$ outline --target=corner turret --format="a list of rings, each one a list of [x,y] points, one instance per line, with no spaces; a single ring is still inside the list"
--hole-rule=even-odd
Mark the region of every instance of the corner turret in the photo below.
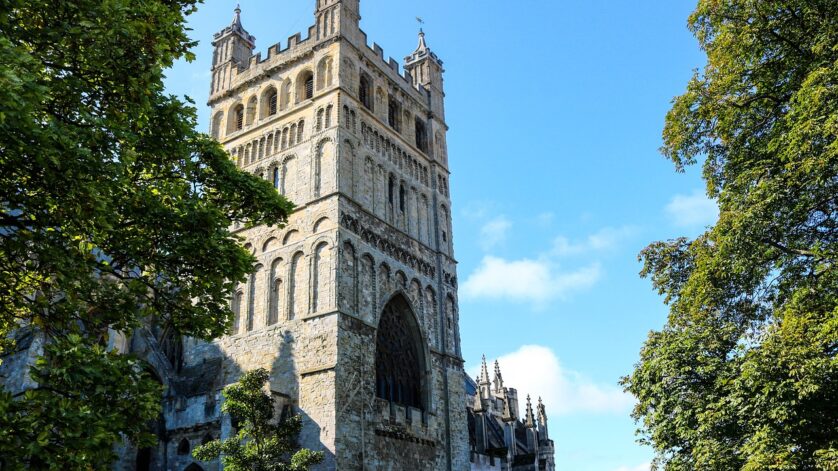
[[[214,35],[212,44],[214,48],[210,97],[229,88],[233,78],[240,70],[248,66],[249,59],[253,54],[256,38],[243,28],[241,20],[241,9],[237,4],[231,24]]]
[[[431,112],[437,116],[439,120],[444,121],[444,88],[443,73],[444,75],[443,63],[439,58],[427,45],[426,39],[424,31],[420,28],[419,37],[419,43],[417,49],[410,55],[405,58],[404,68],[410,73],[413,78],[414,86],[423,86],[430,94]]]

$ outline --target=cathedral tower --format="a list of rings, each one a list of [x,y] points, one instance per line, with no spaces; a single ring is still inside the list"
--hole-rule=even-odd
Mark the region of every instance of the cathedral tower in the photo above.
[[[187,367],[222,358],[215,391],[237,379],[241,372],[264,366],[272,372],[271,389],[279,403],[304,415],[303,446],[327,452],[323,469],[462,470],[469,468],[463,365],[460,349],[456,265],[453,253],[442,63],[420,32],[418,49],[406,58],[403,69],[377,45],[368,46],[366,34],[359,29],[359,0],[316,0],[314,22],[305,39],[297,33],[283,46],[271,46],[265,56],[252,54],[256,40],[242,26],[242,13],[237,7],[232,24],[216,34],[209,105],[212,109],[211,131],[242,169],[268,180],[297,206],[286,227],[236,228],[260,263],[230,303],[237,317],[231,335],[211,344],[187,342],[184,361]],[[234,429],[228,418],[218,417],[218,434],[230,436]],[[170,420],[186,427],[187,418]]]

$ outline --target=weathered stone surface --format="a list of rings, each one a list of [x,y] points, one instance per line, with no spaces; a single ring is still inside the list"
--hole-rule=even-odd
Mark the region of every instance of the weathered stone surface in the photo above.
[[[271,370],[271,388],[279,404],[290,406],[304,417],[301,445],[327,452],[322,469],[468,470],[468,444],[459,341],[455,263],[452,246],[441,63],[424,45],[409,59],[404,76],[375,48],[366,47],[366,36],[358,28],[358,0],[318,2],[316,21],[306,40],[292,36],[287,49],[270,48],[268,58],[249,58],[254,42],[238,20],[217,35],[210,101],[213,119],[211,130],[243,169],[266,178],[298,206],[285,228],[261,227],[237,230],[258,261],[257,269],[230,303],[237,317],[231,335],[211,343],[184,341],[182,370],[161,373],[167,386],[165,468],[181,469],[190,463],[176,451],[207,435],[228,437],[234,432],[229,417],[220,417],[220,390],[248,370],[261,367]],[[386,304],[395,298],[406,299],[420,345],[421,407],[408,407],[376,397],[376,350],[379,320]],[[133,450],[126,449],[124,465],[129,469]],[[358,87],[362,76],[368,85],[363,94]]]

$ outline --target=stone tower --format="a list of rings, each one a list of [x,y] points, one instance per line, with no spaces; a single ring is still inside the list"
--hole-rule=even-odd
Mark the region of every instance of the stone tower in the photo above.
[[[234,428],[229,419],[209,413],[201,424],[189,410],[219,399],[217,392],[245,371],[264,366],[272,372],[271,389],[279,404],[304,416],[303,446],[326,451],[325,469],[356,470],[468,470],[468,433],[458,317],[456,262],[453,255],[442,62],[430,49],[421,31],[418,48],[404,60],[404,70],[376,44],[369,48],[366,35],[360,28],[359,0],[316,0],[314,21],[305,40],[299,33],[290,37],[286,47],[271,46],[265,56],[254,54],[255,40],[244,28],[238,7],[231,24],[216,34],[209,105],[212,109],[211,131],[242,169],[268,180],[297,206],[286,227],[235,228],[259,261],[256,271],[230,301],[237,318],[230,336],[209,344],[186,340],[182,369],[199,371],[212,363],[220,366],[204,399],[184,398],[180,415],[167,416],[167,427],[193,441],[214,427],[221,436],[229,436]]]

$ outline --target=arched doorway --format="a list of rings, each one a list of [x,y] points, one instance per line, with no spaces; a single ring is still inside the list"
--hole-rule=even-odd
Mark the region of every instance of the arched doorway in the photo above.
[[[376,395],[394,403],[422,410],[426,409],[425,351],[419,326],[410,304],[403,295],[399,294],[389,301],[383,310],[376,335]]]

